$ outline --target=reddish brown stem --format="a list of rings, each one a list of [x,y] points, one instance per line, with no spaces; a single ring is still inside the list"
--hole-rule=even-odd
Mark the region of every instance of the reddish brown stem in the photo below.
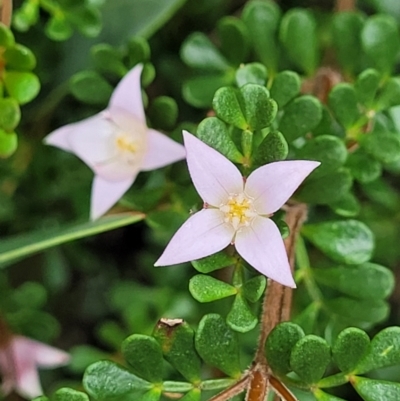
[[[0,0],[0,22],[9,27],[11,23],[12,11],[12,0]]]
[[[356,8],[356,0],[336,0],[335,3],[335,12],[354,11]]]
[[[268,286],[266,294],[264,298],[261,321],[261,329],[255,361],[261,363],[265,363],[265,355],[264,348],[266,339],[273,328],[280,322],[290,318],[292,295],[292,288],[284,286],[272,280],[268,280]],[[295,245],[297,237],[301,227],[307,216],[307,208],[305,204],[296,204],[287,206],[286,221],[290,231],[289,235],[285,240],[285,246],[292,272],[294,271],[295,253]]]

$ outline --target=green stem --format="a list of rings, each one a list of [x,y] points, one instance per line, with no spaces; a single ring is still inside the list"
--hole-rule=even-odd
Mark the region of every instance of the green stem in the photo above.
[[[313,301],[317,304],[322,304],[323,300],[323,297],[320,290],[317,285],[313,277],[309,259],[306,247],[303,239],[300,235],[297,240],[296,247],[296,260],[299,267],[300,278],[304,280],[305,285],[308,292]]]

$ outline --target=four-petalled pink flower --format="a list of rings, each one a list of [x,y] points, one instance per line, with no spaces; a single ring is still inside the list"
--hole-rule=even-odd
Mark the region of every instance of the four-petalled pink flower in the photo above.
[[[96,219],[102,215],[119,200],[134,182],[139,172],[153,170],[183,159],[185,155],[184,147],[156,130],[147,127],[142,101],[140,81],[142,66],[138,65],[129,72],[117,86],[112,95],[107,109],[90,118],[64,126],[54,131],[45,138],[45,143],[73,153],[83,160],[95,173],[92,189],[91,202],[91,218]]]
[[[39,378],[38,367],[57,367],[65,365],[69,362],[70,358],[69,354],[56,348],[50,346],[19,335],[13,335],[5,344],[1,344],[0,349],[0,372],[2,379],[2,395],[6,395],[14,389],[19,395],[25,398],[31,399],[43,394]]]
[[[233,243],[240,256],[262,274],[286,286],[295,287],[284,245],[279,229],[270,217],[275,212],[282,207],[302,182],[320,163],[313,161],[282,161],[270,163],[256,169],[245,180],[237,167],[221,154],[189,133],[183,132],[188,167],[194,186],[204,202],[204,208],[190,217],[173,236],[160,258],[156,261],[155,266],[172,265],[202,258],[218,252]]]

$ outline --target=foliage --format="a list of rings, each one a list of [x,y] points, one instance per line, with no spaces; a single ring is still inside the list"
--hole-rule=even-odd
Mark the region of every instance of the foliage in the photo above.
[[[127,1],[23,0],[14,6],[12,29],[0,23],[0,222],[3,235],[0,247],[0,324],[4,320],[10,332],[45,342],[55,341],[72,355],[70,366],[42,376],[45,393],[37,401],[139,400],[150,401],[178,398],[184,401],[204,401],[223,391],[242,400],[241,390],[251,395],[258,376],[285,400],[352,401],[357,393],[364,401],[399,400],[400,335],[396,281],[399,262],[400,149],[399,8],[395,1],[364,0],[348,12],[313,7],[314,2],[275,2],[271,0]],[[291,291],[261,275],[230,246],[216,253],[183,265],[160,268],[153,266],[174,233],[193,214],[204,207],[193,186],[185,161],[151,171],[141,172],[133,185],[107,215],[88,223],[91,171],[70,153],[42,145],[43,138],[55,128],[85,119],[105,109],[118,82],[136,65],[143,64],[141,83],[147,125],[181,143],[183,128],[236,164],[244,178],[265,164],[289,160],[316,160],[322,164],[307,177],[284,207],[269,217],[278,227],[295,268],[291,316],[285,315]],[[294,225],[291,219],[297,206],[304,212]],[[0,329],[0,352],[7,343]]]

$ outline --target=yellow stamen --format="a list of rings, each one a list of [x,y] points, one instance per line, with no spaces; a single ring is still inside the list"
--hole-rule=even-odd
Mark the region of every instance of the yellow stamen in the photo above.
[[[116,142],[117,146],[121,151],[125,151],[129,152],[134,153],[137,151],[137,148],[134,143],[126,134],[121,134],[123,135],[119,135],[116,139]]]
[[[229,196],[227,203],[221,205],[219,209],[224,213],[224,221],[231,224],[236,230],[243,226],[249,226],[256,213],[253,208],[252,204],[252,200],[248,198],[243,194]]]

